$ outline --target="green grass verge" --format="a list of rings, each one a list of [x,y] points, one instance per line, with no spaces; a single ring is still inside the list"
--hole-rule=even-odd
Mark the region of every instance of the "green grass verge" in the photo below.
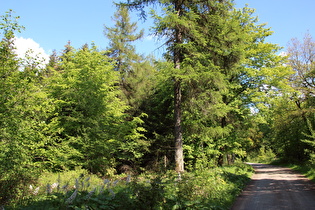
[[[163,174],[144,174],[137,176],[121,176],[110,179],[101,179],[93,175],[91,176],[81,169],[75,172],[66,172],[59,174],[46,173],[42,175],[37,186],[33,186],[30,190],[28,198],[20,202],[13,208],[24,209],[125,209],[228,209],[233,203],[237,195],[239,195],[250,179],[253,172],[251,166],[244,164],[237,164],[237,165],[192,172],[187,172],[180,175],[180,176],[173,171],[169,171]],[[6,209],[10,209],[9,205]]]
[[[315,182],[315,169],[313,165],[313,167],[309,165],[296,165],[294,164],[292,165],[293,164],[289,165],[289,167],[301,173],[314,182]]]

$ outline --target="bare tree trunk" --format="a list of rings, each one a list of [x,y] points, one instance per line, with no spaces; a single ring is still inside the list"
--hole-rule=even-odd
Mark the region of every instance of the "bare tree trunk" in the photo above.
[[[178,172],[183,172],[184,170],[184,166],[183,147],[182,135],[181,120],[181,82],[179,79],[175,79],[174,90],[174,107],[175,129],[175,165],[176,163],[175,170]]]
[[[181,103],[182,99],[181,90],[181,80],[177,78],[174,78],[174,114],[175,126],[174,130],[175,140],[175,170],[178,172],[183,172],[184,170],[184,165],[183,144],[182,137],[181,116]],[[183,43],[182,33],[180,29],[176,28],[178,29],[175,29],[175,39],[174,60],[174,68],[180,71],[182,59],[182,53],[180,49],[179,45]],[[181,17],[181,4],[179,1],[175,3],[175,10],[177,11],[177,15]]]

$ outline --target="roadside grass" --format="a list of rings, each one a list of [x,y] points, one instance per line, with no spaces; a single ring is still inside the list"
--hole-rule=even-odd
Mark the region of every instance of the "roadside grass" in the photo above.
[[[13,205],[6,207],[6,209],[98,209],[202,209],[229,209],[235,199],[242,191],[250,179],[253,172],[252,167],[246,164],[238,163],[236,165],[191,172],[186,172],[180,175],[171,170],[163,174],[147,173],[135,176],[122,175],[105,179],[100,178],[95,175],[88,174],[85,170],[81,169],[60,173],[44,173],[40,178],[37,185],[30,187],[28,199],[18,202]]]
[[[315,182],[315,167],[308,164],[298,165],[294,164],[290,164],[289,167],[301,173],[314,182]]]

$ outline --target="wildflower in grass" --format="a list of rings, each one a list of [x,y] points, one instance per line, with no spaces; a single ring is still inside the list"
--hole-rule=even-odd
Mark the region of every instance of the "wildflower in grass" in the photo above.
[[[59,185],[59,183],[53,183],[51,186],[52,189],[54,189],[58,187]]]
[[[90,199],[90,198],[96,190],[96,188],[95,188],[91,191],[90,191],[86,197],[86,199]]]
[[[113,187],[115,187],[119,181],[120,180],[115,180],[113,183]]]
[[[34,190],[33,194],[36,195],[38,194],[40,187],[38,187]]]
[[[62,189],[65,191],[67,191],[68,185],[68,183],[64,185],[63,184]]]
[[[33,186],[31,185],[30,184],[29,188],[32,192],[33,189]]]
[[[67,199],[65,203],[68,204],[72,204],[72,203],[76,197],[78,192],[78,189],[75,189],[75,190],[71,196]]]
[[[105,187],[109,188],[110,186],[110,181],[107,179],[104,180],[104,186],[106,183],[107,186]]]

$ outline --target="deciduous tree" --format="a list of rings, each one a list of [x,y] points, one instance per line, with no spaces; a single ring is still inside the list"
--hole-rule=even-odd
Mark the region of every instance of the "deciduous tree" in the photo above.
[[[119,89],[115,85],[119,80],[119,76],[118,72],[113,70],[110,60],[107,56],[104,56],[104,52],[99,52],[94,45],[92,48],[86,48],[78,50],[70,50],[60,57],[62,61],[58,71],[50,79],[48,90],[50,95],[54,100],[57,107],[51,121],[54,122],[56,139],[52,141],[50,151],[54,151],[58,148],[60,162],[56,156],[49,156],[52,158],[49,162],[57,161],[57,164],[67,164],[64,166],[72,168],[76,165],[84,166],[94,173],[98,172],[105,174],[112,170],[120,160],[125,159],[135,162],[143,153],[147,147],[147,143],[141,133],[143,130],[139,125],[143,122],[138,118],[132,118],[128,122],[125,112],[127,105],[117,97]],[[63,161],[62,157],[67,157]]]

